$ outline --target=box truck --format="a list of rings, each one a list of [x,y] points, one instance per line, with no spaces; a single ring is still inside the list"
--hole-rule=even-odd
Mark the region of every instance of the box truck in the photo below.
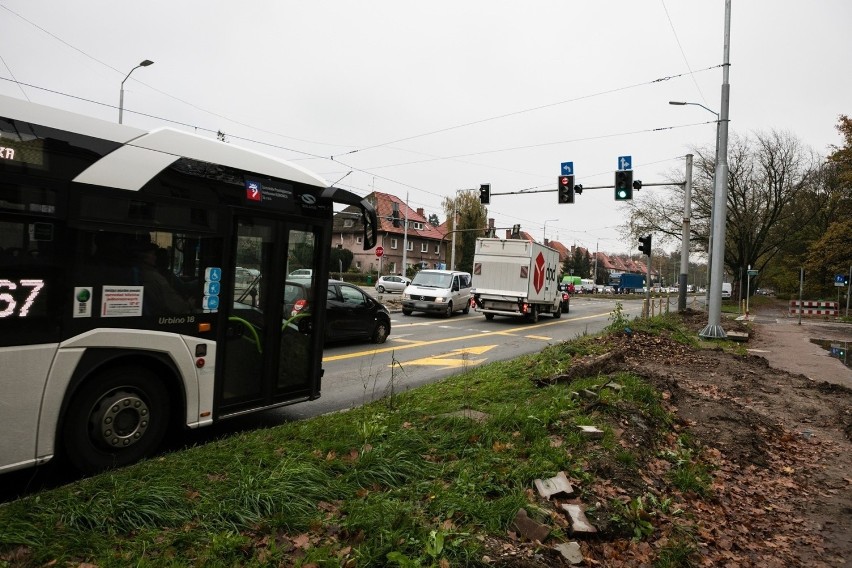
[[[645,285],[643,276],[639,274],[623,273],[620,277],[617,284],[615,286],[618,293],[629,293],[642,292]]]
[[[486,319],[491,320],[495,315],[521,317],[533,322],[538,321],[539,314],[549,314],[556,318],[561,317],[563,305],[561,292],[558,288],[559,254],[555,249],[536,243],[518,239],[478,238],[476,242],[473,267],[473,285],[472,294],[475,310],[485,315]]]

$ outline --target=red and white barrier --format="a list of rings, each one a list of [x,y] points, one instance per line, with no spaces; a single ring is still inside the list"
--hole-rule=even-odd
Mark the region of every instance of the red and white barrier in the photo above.
[[[790,314],[795,315],[801,314],[806,315],[839,316],[839,308],[837,302],[823,301],[804,301],[792,300],[790,303]]]

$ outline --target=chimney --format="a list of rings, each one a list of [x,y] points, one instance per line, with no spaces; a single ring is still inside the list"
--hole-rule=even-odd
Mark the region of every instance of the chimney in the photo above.
[[[417,210],[416,211],[419,216],[424,217],[424,209],[422,208],[417,208]]]
[[[493,218],[489,218],[488,221],[488,227],[490,228],[494,228],[495,224],[495,219]]]

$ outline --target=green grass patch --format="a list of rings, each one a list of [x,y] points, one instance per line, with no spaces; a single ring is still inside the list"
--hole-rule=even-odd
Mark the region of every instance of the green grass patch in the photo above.
[[[625,448],[615,432],[638,425],[650,444],[666,435],[672,422],[659,393],[638,377],[626,372],[613,377],[592,377],[540,387],[535,380],[565,373],[575,358],[607,352],[607,340],[587,336],[547,348],[537,355],[473,368],[455,377],[345,412],[245,433],[87,479],[0,506],[0,566],[10,565],[6,558],[23,554],[25,565],[93,563],[99,566],[266,566],[296,559],[321,565],[341,565],[345,556],[360,566],[395,566],[468,565],[481,563],[483,535],[501,539],[521,506],[534,514],[533,480],[563,472],[588,484],[601,464],[615,464],[618,470],[637,475],[651,447]],[[692,442],[684,437],[672,455],[671,483],[679,489],[703,494],[709,489],[709,472],[700,462]],[[614,508],[621,531],[643,539],[655,530],[649,518],[666,507],[667,500],[641,496]],[[612,318],[613,329],[621,334],[626,324],[641,332],[667,335],[691,345],[696,340],[669,316],[627,322],[617,311]],[[672,542],[660,553],[661,566],[686,566],[695,550]],[[600,441],[581,436],[578,425],[596,425],[606,433]],[[593,403],[572,395],[583,388],[598,393]],[[469,408],[485,414],[481,422],[458,414]],[[612,380],[622,388],[605,387]]]

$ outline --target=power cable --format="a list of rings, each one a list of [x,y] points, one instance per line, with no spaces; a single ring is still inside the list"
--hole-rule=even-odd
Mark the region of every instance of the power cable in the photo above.
[[[384,143],[369,146],[347,152],[342,155],[347,155],[414,139],[428,136],[482,123],[518,115],[595,97],[649,85],[678,78],[693,73],[690,69],[690,72],[659,78],[652,80],[589,94],[553,103],[538,106],[491,117],[468,122],[423,133],[398,139]],[[702,72],[721,67],[723,65],[716,65],[697,71]],[[335,156],[330,156],[333,160]]]
[[[698,84],[692,71],[681,43],[672,20],[665,3],[665,0],[660,0],[668,21],[673,33],[681,54],[689,72],[691,78],[701,98],[705,103],[707,102],[699,85]]]

